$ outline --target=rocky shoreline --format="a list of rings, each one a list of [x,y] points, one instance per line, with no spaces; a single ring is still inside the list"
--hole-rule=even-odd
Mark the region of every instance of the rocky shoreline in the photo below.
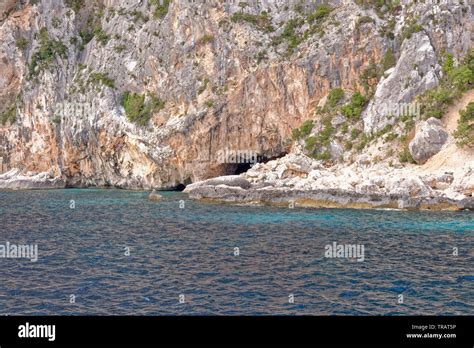
[[[474,210],[474,163],[467,163],[455,172],[422,173],[415,167],[388,167],[383,164],[370,164],[364,156],[360,156],[357,162],[350,166],[337,165],[325,168],[323,162],[314,160],[301,154],[291,154],[284,157],[264,164],[258,163],[247,172],[240,175],[223,176],[194,183],[187,186],[185,190],[190,199],[216,202],[242,204],[260,204],[295,207],[372,209],[437,210]],[[15,169],[0,175],[0,190],[17,190],[60,189],[66,187],[66,181],[60,177],[55,177],[50,173],[23,173]]]
[[[51,189],[58,189],[65,188],[66,184],[64,180],[60,177],[56,177],[51,174],[47,172],[41,173],[35,173],[31,172],[23,174],[17,169],[13,169],[5,173],[0,174],[0,190],[28,190]]]
[[[288,155],[280,159],[263,164],[257,164],[246,173],[236,176],[225,176],[207,180],[189,185],[185,190],[191,199],[210,201],[251,204],[264,204],[294,207],[384,209],[431,210],[474,210],[474,164],[468,164],[456,173],[447,172],[423,174],[409,168],[391,168],[381,165],[364,165],[363,159],[349,167],[336,166],[325,168],[320,161],[315,161],[303,155]]]
[[[363,154],[350,166],[342,164],[327,166],[321,161],[314,160],[302,154],[289,154],[279,159],[254,165],[250,170],[243,174],[217,177],[188,185],[184,191],[190,199],[225,203],[244,204],[259,204],[294,207],[333,208],[377,209],[430,210],[474,210],[474,162],[468,162],[454,172],[445,172],[442,167],[439,171],[424,172],[419,166],[390,167],[383,163],[375,164]],[[15,169],[0,175],[0,190],[60,189],[67,187],[65,178],[54,176],[50,173],[23,173]]]

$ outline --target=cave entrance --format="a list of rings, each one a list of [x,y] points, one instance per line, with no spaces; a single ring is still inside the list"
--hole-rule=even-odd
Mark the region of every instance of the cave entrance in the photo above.
[[[186,187],[186,185],[182,183],[178,184],[174,189],[174,191],[183,192]]]
[[[222,175],[239,175],[248,171],[254,164],[254,163],[226,163],[222,165],[223,167],[221,176]],[[274,160],[285,156],[288,153],[282,153],[276,156],[269,157],[262,155],[258,155],[257,157],[257,161],[256,163],[266,163],[272,160]]]
[[[265,156],[258,156],[258,163],[267,163],[267,162],[281,158],[287,155],[287,153],[285,152],[278,155],[269,157]]]
[[[250,163],[242,163],[240,164],[236,164],[235,167],[236,165],[234,172],[235,175],[239,175],[246,172],[251,168],[252,164]]]

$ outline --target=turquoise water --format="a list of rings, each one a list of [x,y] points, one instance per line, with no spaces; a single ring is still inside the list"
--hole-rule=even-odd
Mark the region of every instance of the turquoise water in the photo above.
[[[71,190],[0,192],[0,243],[38,244],[38,262],[22,259],[0,258],[0,315],[48,315],[52,314],[83,315],[210,315],[214,314],[235,315],[325,315],[474,314],[474,212],[412,212],[367,210],[291,209],[270,207],[205,204],[187,200],[186,194],[165,191],[163,202],[148,202],[147,193],[116,190]],[[325,258],[325,246],[334,242],[341,244],[361,244],[365,250],[363,263],[345,258]],[[294,295],[294,303],[289,303],[289,294]],[[458,248],[459,256],[453,255],[453,248]],[[184,295],[184,303],[179,303],[179,295]],[[75,209],[70,208],[71,199],[75,201]],[[239,248],[239,256],[234,255],[235,248]],[[184,201],[184,208],[180,209],[180,200]]]

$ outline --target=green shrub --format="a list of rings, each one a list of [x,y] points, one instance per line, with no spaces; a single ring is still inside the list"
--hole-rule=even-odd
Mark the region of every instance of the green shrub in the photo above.
[[[474,48],[471,48],[465,58],[463,63],[472,71],[474,71]]]
[[[93,32],[92,32],[88,30],[82,30],[79,32],[79,36],[81,37],[82,44],[81,42],[81,50],[83,50],[85,46],[86,45],[92,40],[94,36]]]
[[[351,104],[357,107],[363,108],[367,102],[366,98],[360,93],[359,92],[355,92],[351,98]]]
[[[320,151],[326,147],[330,145],[331,136],[334,132],[334,128],[332,127],[330,118],[327,118],[323,121],[324,129],[315,136],[310,136],[305,139],[305,149],[308,154],[313,157],[319,159],[327,159],[325,153]]]
[[[446,111],[447,107],[452,103],[455,98],[455,95],[452,90],[445,87],[441,86],[439,87],[428,91],[422,96],[423,102],[420,109],[422,117],[426,119],[430,117],[441,119]]]
[[[24,38],[21,37],[17,39],[15,43],[16,43],[16,45],[20,50],[24,50],[28,45],[28,40]]]
[[[366,9],[373,8],[379,17],[383,18],[385,14],[389,13],[394,14],[401,9],[400,2],[399,0],[355,0],[356,3]]]
[[[2,113],[0,115],[0,120],[2,124],[2,125],[6,125],[7,123],[12,124],[16,121],[16,105],[13,105],[10,107]]]
[[[328,151],[324,151],[324,152],[318,154],[313,157],[317,159],[317,160],[326,161],[330,159],[330,155]]]
[[[101,84],[110,88],[115,88],[114,82],[107,74],[103,73],[92,73],[90,76],[90,81],[95,84]]]
[[[209,84],[209,82],[210,82],[208,78],[205,78],[201,86],[199,87],[198,92],[197,90],[198,95],[202,94],[207,88]]]
[[[115,52],[120,53],[124,52],[127,48],[127,46],[123,44],[119,44],[121,45],[116,45],[114,48],[114,50]]]
[[[389,124],[382,129],[377,132],[373,135],[374,138],[378,138],[383,136],[389,132],[393,129],[393,125]]]
[[[296,128],[292,130],[292,139],[294,140],[298,140],[304,138],[306,138],[311,132],[314,126],[313,121],[311,120],[307,120],[299,127],[301,128]]]
[[[332,133],[333,135],[334,129],[332,126],[329,118],[323,121],[324,125],[324,127],[322,131],[318,134],[319,140],[320,141],[322,145],[327,146],[329,145],[331,138]]]
[[[402,43],[405,39],[410,39],[414,33],[420,32],[422,29],[421,25],[420,25],[415,22],[411,22],[402,29],[401,39]]]
[[[317,20],[321,20],[325,18],[331,13],[332,9],[332,7],[328,5],[324,4],[320,4],[312,14],[307,18],[309,22],[312,22]]]
[[[55,116],[52,120],[52,121],[55,125],[59,125],[61,122],[62,121],[60,116]]]
[[[199,41],[200,43],[204,44],[208,43],[213,42],[215,38],[214,39],[214,35],[206,34],[200,38]]]
[[[152,94],[148,94],[148,99],[145,94],[140,95],[140,94],[129,92],[125,92],[122,98],[121,103],[125,110],[128,119],[132,122],[138,125],[143,126],[147,125],[153,113],[158,111],[164,108],[165,102],[159,99],[156,95]]]
[[[473,147],[474,145],[474,102],[470,102],[466,108],[466,109],[460,112],[460,118],[458,122],[457,130],[454,135],[458,141],[458,145],[462,146],[466,146]]]
[[[363,95],[358,92],[357,92],[353,94],[351,98],[351,102],[345,105],[341,108],[341,113],[346,117],[353,120],[359,120],[361,116],[364,107],[367,102],[367,101]]]
[[[394,66],[395,66],[396,62],[395,58],[391,49],[392,48],[389,48],[384,55],[384,56],[381,63],[382,65],[383,71],[385,71]]]
[[[84,5],[84,0],[65,0],[65,4],[70,8],[71,8],[76,12],[78,12]]]
[[[360,77],[361,78],[361,82],[363,86],[366,93],[368,93],[371,86],[374,86],[376,83],[372,83],[372,80],[376,80],[377,83],[380,76],[381,76],[381,72],[378,65],[371,59],[368,66],[364,69]]]
[[[102,28],[98,27],[94,29],[93,33],[97,41],[98,42],[102,44],[104,46],[107,44],[110,38],[103,30]]]
[[[300,128],[301,136],[304,137],[308,136],[311,132],[314,126],[313,121],[311,120],[307,120],[302,124]]]
[[[57,29],[61,24],[61,20],[57,17],[54,17],[51,22],[51,23],[53,27],[53,28]]]
[[[467,90],[473,86],[474,82],[474,70],[470,70],[469,66],[463,64],[459,67],[453,68],[448,72],[448,77],[453,86],[459,90],[459,91],[463,92]]]
[[[344,96],[344,92],[343,89],[339,88],[335,88],[335,89],[330,90],[327,101],[327,105],[332,108],[336,107],[337,105],[341,100]]]
[[[142,21],[146,23],[147,21],[148,23],[149,17],[145,15],[140,11],[135,9],[129,13],[133,18],[133,21],[136,23]]]
[[[442,64],[444,76],[439,85],[435,88],[427,91],[418,97],[418,100],[421,105],[421,115],[424,120],[430,117],[442,118],[448,107],[466,91],[474,87],[474,50],[472,48],[456,68],[454,65],[454,60],[453,55],[449,53],[445,55],[443,64]]]
[[[250,23],[259,29],[265,32],[273,32],[274,29],[271,23],[271,19],[266,13],[258,15],[251,14],[242,12],[235,12],[231,17],[231,22],[246,22]]]
[[[296,141],[297,140],[301,139],[301,133],[299,128],[296,128],[292,129],[292,139]]]
[[[400,163],[416,163],[413,158],[408,148],[408,146],[405,146],[401,152],[399,154],[399,159]]]
[[[366,147],[370,140],[369,136],[365,135],[367,134],[362,134],[362,136],[359,142],[356,147],[357,150],[360,151],[361,151]]]
[[[359,129],[355,128],[353,130],[352,128],[351,135],[351,140],[354,140],[358,138],[361,132]]]
[[[287,56],[290,56],[298,46],[304,39],[301,35],[297,33],[296,29],[303,24],[303,19],[290,19],[285,25],[282,33],[278,36],[273,38],[272,45],[278,45],[285,41],[288,45],[287,52]]]
[[[443,73],[448,74],[454,67],[454,58],[452,53],[447,53],[445,56],[444,63],[443,61],[442,69]]]
[[[41,28],[39,35],[40,46],[36,52],[32,56],[31,61],[29,65],[29,73],[30,77],[45,69],[48,69],[51,64],[57,56],[62,58],[66,58],[67,54],[67,48],[61,41],[55,40],[50,39],[46,28]]]
[[[155,9],[154,14],[153,12],[154,17],[159,19],[164,17],[168,14],[169,7],[171,0],[150,0],[150,4],[156,6]]]
[[[267,53],[267,51],[265,50],[261,51],[256,55],[256,58],[257,64],[260,64],[262,61],[267,59],[268,58]]]
[[[375,23],[375,21],[372,17],[368,16],[363,16],[358,19],[356,23],[355,28],[357,31],[360,27],[360,26],[366,23]]]
[[[316,147],[318,143],[318,138],[314,136],[311,136],[305,139],[305,150],[309,152],[314,152]]]
[[[385,138],[385,142],[390,142],[398,138],[398,134],[397,134],[393,132],[389,133],[388,133]]]

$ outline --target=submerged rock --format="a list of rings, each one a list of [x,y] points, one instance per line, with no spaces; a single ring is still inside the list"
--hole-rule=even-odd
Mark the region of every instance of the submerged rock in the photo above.
[[[156,190],[153,190],[148,197],[149,200],[152,201],[158,201],[162,200],[163,197],[156,192]]]

